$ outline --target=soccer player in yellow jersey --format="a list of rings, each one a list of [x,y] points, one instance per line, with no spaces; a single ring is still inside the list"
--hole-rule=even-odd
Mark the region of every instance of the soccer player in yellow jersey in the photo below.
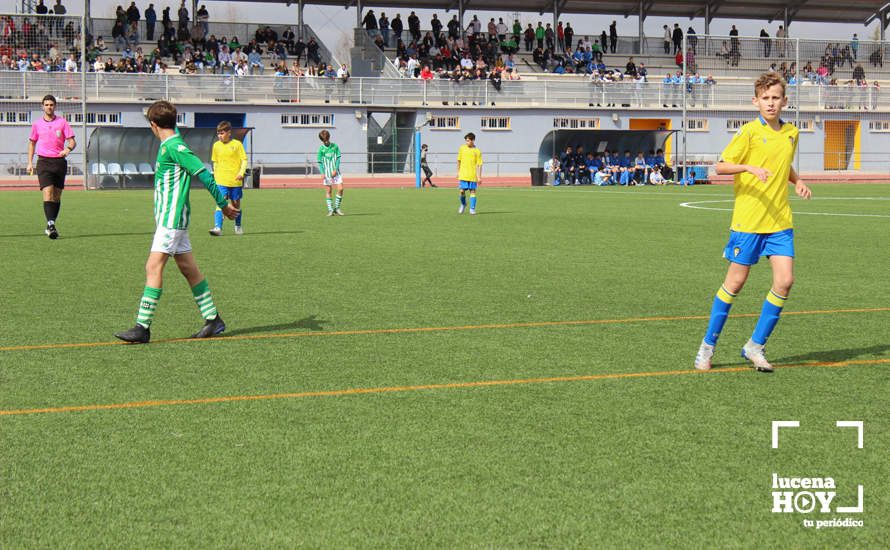
[[[796,195],[807,200],[813,193],[792,167],[799,136],[798,128],[780,118],[781,110],[787,103],[785,80],[774,73],[765,73],[755,82],[753,104],[759,109],[759,117],[740,128],[724,151],[716,167],[717,174],[733,174],[735,199],[729,240],[724,250],[724,257],[730,262],[724,282],[715,295],[707,331],[694,362],[694,368],[701,370],[709,370],[715,346],[729,313],[733,300],[744,286],[751,267],[762,257],[768,257],[773,272],[772,285],[763,304],[762,311],[752,335],[740,353],[759,372],[772,372],[773,368],[765,357],[764,347],[778,320],[793,283],[793,264],[794,252],[792,215],[788,200],[787,183],[794,184]]]
[[[213,174],[219,188],[225,197],[238,212],[235,221],[235,234],[239,235],[243,234],[242,221],[241,201],[243,194],[243,180],[247,167],[247,156],[242,143],[238,140],[232,138],[232,127],[229,121],[221,121],[217,127],[217,135],[220,140],[213,144],[212,150]],[[213,236],[221,236],[224,216],[221,209],[217,208],[215,214],[215,226],[208,232]]]
[[[482,183],[482,153],[475,145],[475,136],[472,132],[464,135],[465,143],[459,149],[457,157],[458,174],[460,193],[460,205],[458,213],[462,214],[466,209],[467,203],[467,192],[469,192],[469,214],[475,214],[476,204],[476,194],[477,186]]]

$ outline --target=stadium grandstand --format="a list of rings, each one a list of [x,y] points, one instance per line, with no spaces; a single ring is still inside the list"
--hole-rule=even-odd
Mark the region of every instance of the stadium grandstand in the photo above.
[[[26,1],[19,12],[0,15],[0,121],[6,137],[0,145],[0,179],[15,185],[31,185],[23,173],[26,136],[44,94],[54,93],[85,146],[74,154],[70,169],[90,187],[150,186],[152,157],[142,111],[154,99],[170,99],[180,108],[180,126],[192,142],[210,144],[217,122],[228,119],[246,137],[255,183],[299,185],[318,172],[313,157],[319,129],[329,129],[341,145],[345,172],[380,180],[411,181],[418,169],[418,133],[429,146],[428,162],[437,174],[453,173],[453,151],[462,131],[475,131],[485,148],[490,174],[505,181],[528,183],[529,169],[539,167],[567,144],[592,151],[663,148],[669,165],[692,171],[698,180],[715,180],[710,170],[721,143],[751,116],[752,82],[761,73],[774,70],[789,82],[787,117],[801,128],[798,170],[836,177],[885,180],[890,168],[885,152],[890,144],[890,102],[882,91],[890,82],[890,68],[883,67],[888,7],[879,2],[853,0],[841,6],[825,0],[777,4],[754,1],[693,2],[493,1],[482,3],[395,0],[381,4],[347,3],[355,12],[355,27],[348,60],[303,21],[304,1],[296,2],[293,22],[216,22],[195,3],[146,15],[147,3],[119,10],[114,19],[49,14],[42,2]],[[879,21],[879,40],[789,36],[794,22],[868,23]],[[618,35],[613,28],[572,28],[573,13],[638,18],[638,33]],[[713,19],[762,21],[773,32],[752,36],[711,34]],[[440,9],[444,19],[420,21],[410,9]],[[647,17],[676,17],[678,24],[660,29],[647,25]],[[504,11],[503,16],[481,21],[471,10]],[[693,18],[705,21],[702,29],[678,22]],[[340,6],[344,3],[323,0],[312,4]],[[407,16],[395,23],[394,9]],[[394,19],[381,17],[385,7]]]

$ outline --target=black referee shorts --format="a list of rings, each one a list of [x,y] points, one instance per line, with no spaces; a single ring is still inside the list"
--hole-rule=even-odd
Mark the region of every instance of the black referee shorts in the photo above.
[[[67,160],[62,157],[55,158],[39,156],[36,167],[39,184],[41,190],[48,186],[52,186],[60,189],[64,189],[67,170]]]

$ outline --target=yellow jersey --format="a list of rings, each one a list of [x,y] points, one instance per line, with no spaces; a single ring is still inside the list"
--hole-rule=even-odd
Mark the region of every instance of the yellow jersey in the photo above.
[[[232,139],[225,143],[218,141],[214,142],[212,149],[213,174],[214,178],[219,185],[227,187],[243,187],[243,180],[235,180],[236,176],[243,175],[247,165],[247,158],[246,153],[242,144],[239,140]]]
[[[735,199],[731,227],[733,231],[764,234],[777,232],[792,228],[792,214],[788,199],[789,176],[799,139],[799,130],[793,125],[780,120],[781,128],[777,131],[772,129],[762,116],[742,126],[722,153],[721,159],[727,163],[752,165],[766,169],[770,174],[767,182],[762,182],[753,174],[745,172],[734,175],[734,191]]]
[[[459,165],[459,170],[458,179],[462,181],[473,182],[477,182],[477,167],[483,165],[482,154],[478,147],[470,147],[465,144],[460,147],[457,158]]]

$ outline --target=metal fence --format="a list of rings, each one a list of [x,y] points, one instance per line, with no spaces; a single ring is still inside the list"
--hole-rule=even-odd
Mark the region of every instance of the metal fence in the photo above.
[[[145,101],[165,99],[177,102],[198,102],[348,104],[384,106],[429,106],[470,107],[475,106],[573,108],[599,107],[616,109],[657,108],[720,109],[750,108],[751,82],[700,84],[684,82],[592,82],[585,79],[504,81],[498,91],[487,81],[468,81],[368,78],[354,78],[347,81],[319,77],[152,74],[86,73],[86,101]],[[890,94],[882,93],[881,88],[858,86],[851,82],[835,85],[819,85],[807,82],[788,88],[789,104],[792,110],[890,110]],[[81,73],[65,73],[0,71],[0,99],[34,101],[49,92],[61,98],[81,98]]]

